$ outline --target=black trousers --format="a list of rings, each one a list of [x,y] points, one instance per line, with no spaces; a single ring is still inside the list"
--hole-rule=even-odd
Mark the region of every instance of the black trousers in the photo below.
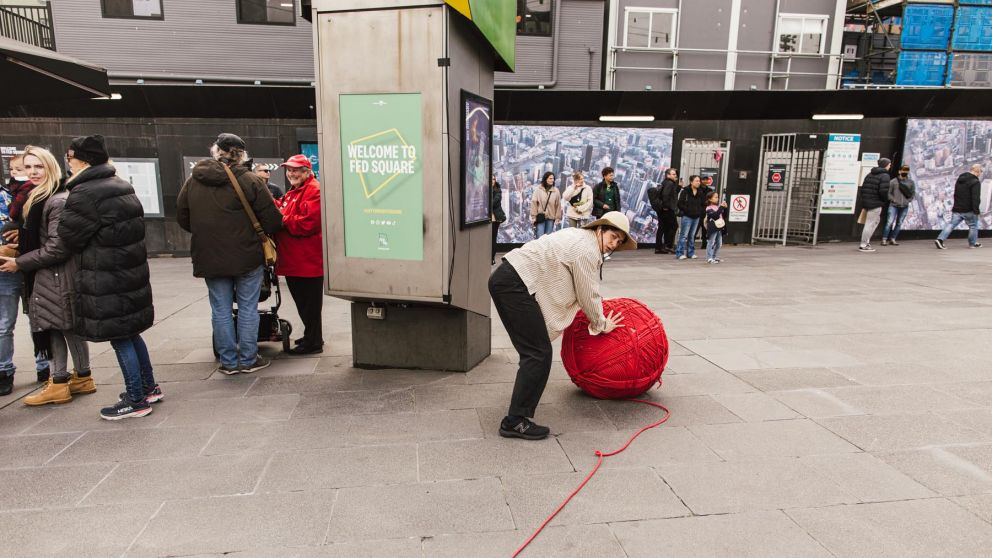
[[[519,356],[519,366],[507,415],[533,417],[548,380],[552,364],[553,351],[541,310],[534,296],[529,294],[526,286],[518,274],[510,264],[504,261],[489,278],[489,290],[501,320]]]
[[[492,225],[492,246],[491,250],[492,254],[491,256],[491,260],[495,261],[495,257],[497,249],[497,243],[498,231],[501,224],[502,223],[494,222],[490,225]]]
[[[304,327],[301,346],[308,347],[314,347],[323,345],[321,317],[323,298],[323,277],[292,277],[286,276],[286,282],[299,314]]]
[[[656,244],[656,249],[663,248],[670,251],[674,251],[677,239],[676,234],[678,227],[678,220],[674,211],[663,211],[660,216],[659,231],[660,241],[660,245]]]

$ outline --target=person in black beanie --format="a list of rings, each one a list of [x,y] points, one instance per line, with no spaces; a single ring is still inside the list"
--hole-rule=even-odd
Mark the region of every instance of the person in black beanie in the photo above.
[[[145,416],[153,411],[151,405],[164,397],[155,380],[147,348],[140,334],[153,324],[154,312],[145,244],[144,210],[132,186],[116,175],[116,170],[110,163],[103,136],[92,135],[73,139],[66,156],[75,174],[66,182],[69,193],[57,232],[67,248],[76,255],[78,270],[75,280],[74,307],[75,333],[89,341],[109,341],[114,349],[123,374],[126,390],[115,405],[100,409],[101,418],[112,420]]]

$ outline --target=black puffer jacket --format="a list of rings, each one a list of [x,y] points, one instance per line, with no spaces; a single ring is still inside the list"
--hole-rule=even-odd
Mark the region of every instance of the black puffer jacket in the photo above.
[[[965,172],[959,176],[955,184],[952,212],[957,213],[964,213],[971,212],[978,213],[980,209],[980,202],[981,182],[978,177],[970,172]]]
[[[864,209],[869,210],[879,208],[888,203],[888,190],[891,179],[886,168],[880,167],[874,167],[864,179],[860,191],[860,200]]]
[[[678,207],[683,215],[690,218],[699,218],[704,215],[707,204],[708,189],[704,187],[700,186],[694,195],[691,187],[684,188],[680,193],[678,199]]]
[[[206,159],[196,164],[190,177],[181,189],[177,201],[178,223],[181,228],[192,233],[191,250],[194,276],[204,278],[240,276],[264,264],[261,243],[221,162],[211,159]],[[242,165],[234,165],[231,169],[264,231],[271,237],[282,228],[282,216],[263,180]]]
[[[154,324],[154,312],[145,244],[144,210],[132,186],[116,176],[116,170],[109,163],[86,168],[68,184],[69,192],[58,228],[58,235],[74,255],[78,272],[74,282],[73,309],[76,333],[90,341],[104,341],[130,337],[140,333]]]
[[[667,178],[663,180],[660,189],[660,197],[662,206],[667,210],[678,211],[677,202],[679,191],[679,186],[672,180]]]

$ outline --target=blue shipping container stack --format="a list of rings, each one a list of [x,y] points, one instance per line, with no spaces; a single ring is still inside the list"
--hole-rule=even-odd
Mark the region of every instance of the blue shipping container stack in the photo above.
[[[947,62],[947,52],[915,51],[905,50],[900,52],[897,68],[896,84],[911,86],[944,86]]]
[[[901,49],[946,50],[954,18],[954,7],[945,5],[910,4],[905,8],[901,36]]]
[[[960,6],[958,10],[952,42],[953,50],[988,51],[992,51],[992,7],[968,6]]]
[[[987,5],[992,6],[992,0],[959,0],[959,5]]]

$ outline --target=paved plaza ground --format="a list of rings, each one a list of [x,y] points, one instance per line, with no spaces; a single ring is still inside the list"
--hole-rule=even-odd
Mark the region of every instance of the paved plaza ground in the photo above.
[[[673,344],[664,384],[647,395],[672,409],[669,423],[644,434],[624,453],[607,461],[598,475],[522,556],[544,557],[801,556],[989,556],[992,536],[992,248],[969,250],[964,240],[952,240],[942,253],[929,241],[909,241],[865,255],[852,243],[815,248],[725,247],[721,266],[656,256],[647,251],[619,254],[605,268],[604,294],[639,298],[661,315]],[[595,464],[594,449],[613,450],[638,428],[657,419],[658,410],[629,402],[597,401],[582,394],[567,378],[558,355],[536,420],[553,428],[546,441],[503,440],[496,432],[514,381],[516,354],[496,319],[491,357],[469,373],[394,370],[364,371],[351,368],[348,303],[328,297],[324,307],[326,350],[320,358],[281,357],[275,344],[262,345],[277,360],[261,373],[228,377],[214,371],[207,294],[202,281],[192,278],[190,261],[176,258],[151,261],[157,323],[145,336],[166,398],[149,417],[109,423],[98,418],[98,407],[115,401],[123,385],[109,344],[91,346],[99,391],[58,407],[26,408],[18,399],[35,388],[26,318],[19,321],[16,334],[17,392],[0,401],[0,556],[477,557],[508,557]],[[290,301],[282,313],[299,324]]]

